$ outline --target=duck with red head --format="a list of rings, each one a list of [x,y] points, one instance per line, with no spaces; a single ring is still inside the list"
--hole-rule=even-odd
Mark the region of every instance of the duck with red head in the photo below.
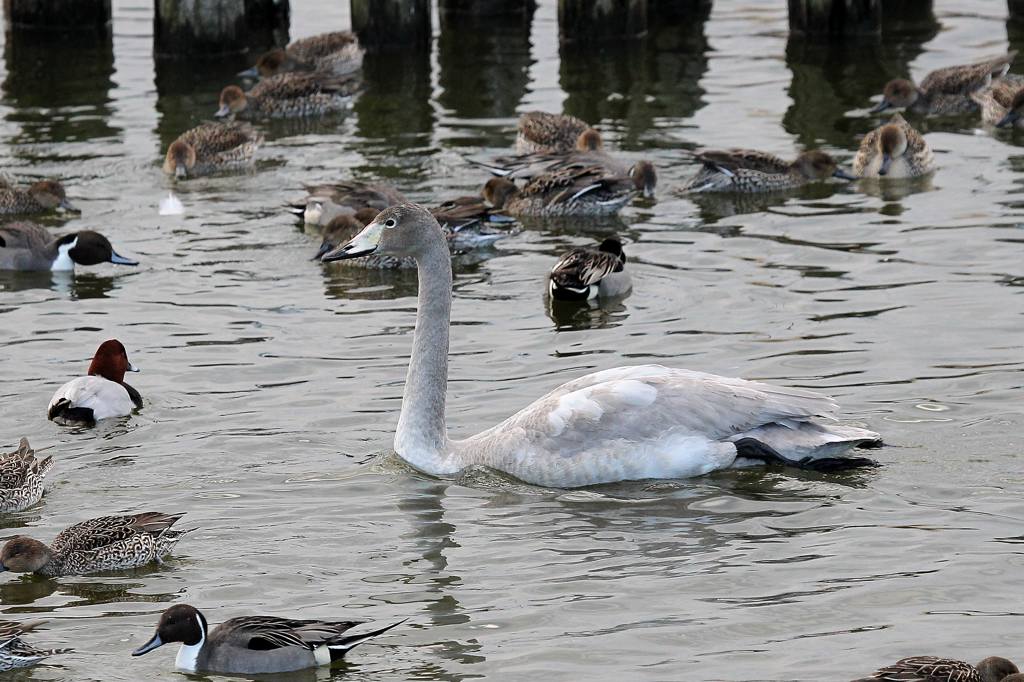
[[[111,339],[102,343],[97,350],[89,367],[87,375],[69,381],[56,391],[48,406],[48,419],[64,425],[83,425],[92,426],[101,419],[130,415],[133,409],[142,407],[142,398],[138,391],[124,382],[125,373],[140,371],[129,362],[125,348],[119,340]]]
[[[924,176],[932,172],[935,167],[934,156],[924,137],[908,124],[900,114],[895,114],[888,123],[867,134],[863,139],[853,162],[854,174],[862,178],[879,178],[904,179]]]

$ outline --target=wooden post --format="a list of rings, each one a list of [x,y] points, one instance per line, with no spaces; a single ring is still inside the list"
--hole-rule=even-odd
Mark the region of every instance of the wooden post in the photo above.
[[[154,53],[157,57],[193,60],[208,56],[243,53],[250,50],[259,51],[286,43],[289,23],[289,0],[155,0],[154,25]]]
[[[439,13],[443,20],[445,16],[458,15],[485,16],[489,17],[496,16],[521,15],[531,16],[536,7],[536,0],[438,0]]]
[[[930,39],[936,35],[940,26],[934,15],[932,0],[883,0],[882,7],[882,30],[885,35],[926,37]],[[1018,0],[1023,8],[1024,0]],[[1015,0],[1009,0],[1011,6]]]
[[[429,47],[431,38],[430,0],[351,0],[351,21],[353,30],[358,34],[361,44],[370,52],[391,49],[424,49]]]
[[[879,35],[881,31],[882,4],[881,0],[788,0],[790,32],[812,38],[832,38],[850,36]]]
[[[108,31],[111,18],[111,0],[4,0],[4,11],[7,30],[14,26],[48,30],[93,29],[104,26]]]
[[[1019,24],[1024,24],[1024,0],[1008,0],[1009,21]]]
[[[636,38],[644,36],[648,30],[647,7],[647,0],[558,0],[558,15],[560,38],[563,43],[586,43],[603,42]]]

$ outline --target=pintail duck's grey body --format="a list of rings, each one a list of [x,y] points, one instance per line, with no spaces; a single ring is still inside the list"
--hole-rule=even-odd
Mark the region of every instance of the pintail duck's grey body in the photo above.
[[[563,153],[575,150],[580,137],[589,127],[584,121],[573,116],[562,114],[555,114],[539,111],[531,111],[521,115],[518,120],[516,146],[516,154],[553,153]]]
[[[25,536],[17,536],[6,543],[0,553],[0,569],[18,572],[31,572],[46,576],[82,575],[95,572],[135,568],[153,562],[161,563],[186,531],[171,530],[171,526],[182,517],[184,513],[174,514],[147,512],[134,515],[98,517],[72,525],[58,534],[49,546]]]
[[[553,267],[549,275],[549,292],[552,298],[559,300],[585,300],[621,296],[631,289],[631,277],[625,269],[625,255],[620,241],[615,238],[608,238],[602,242],[598,249],[577,248],[566,253]]]
[[[0,673],[20,668],[29,667],[38,663],[50,656],[71,652],[70,648],[48,649],[39,649],[22,640],[21,635],[34,629],[46,621],[41,620],[20,622],[6,621],[0,621]]]
[[[261,55],[255,66],[240,73],[244,77],[268,77],[287,72],[318,71],[338,76],[348,76],[360,71],[363,62],[364,50],[360,45],[357,37],[352,31],[337,31],[309,37],[292,42],[285,48],[277,48]]]
[[[986,658],[975,666],[959,660],[928,656],[920,656],[902,659],[891,665],[879,669],[872,676],[858,679],[852,682],[900,681],[905,682],[1001,682],[1007,679],[1019,679],[1017,667],[1009,660],[999,657]]]
[[[609,172],[601,165],[580,163],[561,165],[557,168],[530,178],[520,187],[507,178],[491,178],[484,187],[483,195],[495,208],[513,216],[546,217],[571,216],[602,216],[615,214],[639,193],[630,178]]]
[[[180,178],[201,176],[222,172],[242,170],[253,166],[255,153],[264,140],[264,136],[247,123],[230,121],[226,122],[206,122],[181,134],[168,148],[163,168],[164,172]]]
[[[55,464],[50,456],[38,459],[26,438],[22,438],[18,449],[10,453],[0,455],[0,512],[14,512],[21,511],[37,503],[43,495],[45,477]]]
[[[972,93],[972,98],[981,107],[982,119],[984,123],[1001,127],[1011,125],[1020,128],[1024,128],[1024,76],[1013,74],[1007,74],[996,80],[988,87]]]
[[[162,615],[153,638],[133,652],[133,656],[143,655],[167,643],[182,642],[176,660],[176,667],[189,671],[207,671],[234,674],[271,674],[329,665],[340,660],[355,646],[387,631],[401,623],[355,634],[350,630],[365,623],[361,621],[330,621],[289,619],[272,616],[246,616],[230,619],[210,630],[207,620],[199,610],[186,604],[169,607]]]
[[[535,179],[571,175],[586,168],[591,176],[595,171],[608,180],[620,180],[624,186],[632,186],[632,190],[648,198],[653,197],[657,183],[657,176],[653,163],[644,159],[631,165],[610,155],[599,148],[586,148],[567,152],[526,154],[499,158],[492,164],[482,164],[496,176],[515,181],[531,181]]]
[[[885,124],[868,133],[862,140],[852,165],[854,174],[863,178],[876,178],[881,177],[900,179],[922,177],[934,171],[935,162],[933,153],[924,137],[904,120],[898,112]]]
[[[779,192],[794,189],[810,182],[822,180],[830,176],[853,179],[851,175],[839,167],[828,154],[818,151],[803,152],[792,163],[769,153],[746,149],[708,150],[699,153],[694,156],[702,165],[699,171],[682,186],[681,191],[693,193],[724,192],[753,194],[758,193]]]
[[[7,215],[26,215],[47,213],[61,208],[67,210],[76,210],[72,204],[68,201],[63,187],[59,182],[52,180],[41,180],[26,188],[18,188],[5,181],[0,187],[0,214]]]
[[[241,119],[293,118],[324,115],[344,111],[350,106],[352,95],[359,89],[356,79],[340,77],[320,72],[288,72],[260,80],[250,91],[244,92],[236,86],[228,86],[221,91],[220,108],[216,113],[219,118],[231,115]]]
[[[944,115],[958,115],[976,112],[979,107],[972,94],[988,86],[996,79],[1006,74],[1016,54],[1012,52],[972,64],[947,67],[930,72],[918,86],[906,79],[895,79],[886,84],[881,101],[872,110],[873,114],[889,108],[905,108],[919,114]]]
[[[56,237],[42,226],[28,222],[14,222],[0,226],[0,270],[35,271],[72,271],[76,264],[93,265],[104,262],[127,265],[137,265],[137,262],[117,254],[105,236],[92,231],[75,232]]]

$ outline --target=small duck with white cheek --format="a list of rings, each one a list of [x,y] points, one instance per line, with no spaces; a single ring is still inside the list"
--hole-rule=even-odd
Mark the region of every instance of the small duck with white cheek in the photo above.
[[[63,425],[79,425],[94,426],[98,420],[129,415],[133,409],[142,407],[142,397],[137,390],[124,382],[125,372],[139,372],[129,361],[123,344],[114,338],[102,343],[97,350],[89,367],[87,375],[67,382],[56,391],[48,406],[48,419]]]
[[[402,621],[380,628],[351,633],[351,629],[364,624],[360,621],[329,621],[289,619],[272,616],[245,616],[230,619],[211,630],[205,617],[199,610],[189,604],[179,604],[164,610],[152,639],[132,652],[132,656],[141,656],[165,644],[181,641],[175,664],[177,668],[186,671],[206,671],[233,674],[271,674],[329,665],[341,660],[352,648],[399,625]]]

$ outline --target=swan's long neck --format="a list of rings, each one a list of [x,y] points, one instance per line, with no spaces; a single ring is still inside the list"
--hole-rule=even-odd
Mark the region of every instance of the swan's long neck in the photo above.
[[[400,417],[394,443],[395,451],[405,460],[421,471],[432,474],[453,474],[461,468],[451,461],[445,418],[452,280],[450,253],[443,240],[438,240],[428,251],[417,258],[418,274],[418,307],[412,352],[407,375]]]

